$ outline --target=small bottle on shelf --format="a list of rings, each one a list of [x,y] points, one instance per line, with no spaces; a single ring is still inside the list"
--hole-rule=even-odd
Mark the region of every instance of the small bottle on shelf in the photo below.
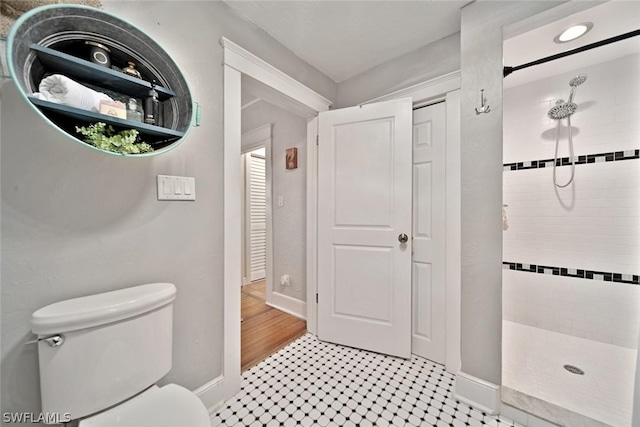
[[[157,125],[157,117],[159,110],[159,105],[158,94],[155,88],[156,85],[154,80],[149,91],[148,96],[145,100],[144,115],[144,121],[146,124]]]
[[[124,73],[133,77],[139,78],[140,79],[142,78],[140,73],[135,67],[136,64],[133,62],[128,62],[128,67],[126,67],[121,71]]]
[[[136,98],[130,98],[127,108],[127,119],[132,121],[141,122],[143,121],[143,114],[140,107],[137,102]]]

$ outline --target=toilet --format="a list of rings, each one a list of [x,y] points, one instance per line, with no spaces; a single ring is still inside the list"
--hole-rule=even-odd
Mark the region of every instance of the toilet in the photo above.
[[[78,420],[81,427],[211,427],[208,410],[196,395],[181,386],[170,384],[160,387],[154,384],[169,372],[172,362],[172,317],[176,286],[168,283],[153,283],[54,303],[38,310],[32,314],[31,325],[33,333],[37,335],[42,405],[42,413],[56,414],[69,420]]]

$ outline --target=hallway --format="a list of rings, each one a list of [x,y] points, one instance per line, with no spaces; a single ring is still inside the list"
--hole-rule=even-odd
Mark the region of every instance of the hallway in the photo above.
[[[243,286],[241,294],[241,314],[242,318],[241,331],[241,371],[245,371],[263,360],[306,332],[306,322],[298,318],[266,305],[266,281],[262,280]]]
[[[451,398],[454,376],[444,370],[443,366],[415,356],[408,360],[401,359],[318,341],[316,337],[307,334],[243,374],[240,393],[229,400],[212,418],[212,427],[225,426],[346,426],[397,426],[512,427],[513,423],[489,416]]]

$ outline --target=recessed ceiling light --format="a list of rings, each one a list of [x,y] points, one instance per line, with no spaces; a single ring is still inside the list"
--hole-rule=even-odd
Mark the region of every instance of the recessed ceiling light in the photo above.
[[[568,28],[554,38],[554,42],[559,43],[565,43],[576,39],[584,35],[592,29],[594,23],[588,22],[575,25]]]

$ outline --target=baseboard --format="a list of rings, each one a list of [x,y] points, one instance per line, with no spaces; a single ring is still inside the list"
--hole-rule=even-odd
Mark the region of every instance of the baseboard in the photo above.
[[[495,415],[499,413],[500,409],[500,386],[480,379],[464,373],[460,371],[456,376],[454,391],[454,397],[459,400],[489,415]]]
[[[267,305],[301,319],[306,321],[307,307],[306,302],[301,301],[297,299],[275,292],[271,292],[271,297],[266,303]]]
[[[193,391],[194,394],[200,398],[210,414],[215,413],[223,404],[227,397],[225,392],[224,381],[224,376],[220,375],[212,380]]]

